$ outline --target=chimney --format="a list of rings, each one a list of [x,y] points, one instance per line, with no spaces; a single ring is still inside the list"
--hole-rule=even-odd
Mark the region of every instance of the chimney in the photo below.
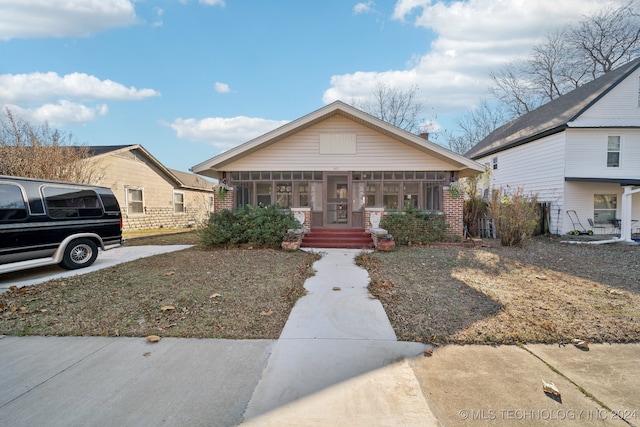
[[[423,139],[428,140],[429,138],[429,133],[427,132],[423,132],[419,134],[419,137]]]

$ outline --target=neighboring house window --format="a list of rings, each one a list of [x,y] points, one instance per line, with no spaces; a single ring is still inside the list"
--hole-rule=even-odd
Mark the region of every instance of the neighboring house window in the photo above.
[[[493,157],[492,160],[492,168],[493,170],[497,170],[498,168],[498,159],[497,157]]]
[[[594,222],[597,224],[611,224],[616,217],[617,199],[617,194],[594,194]]]
[[[213,194],[208,196],[209,210],[211,212],[213,212],[215,207],[214,198]]]
[[[174,192],[173,194],[174,208],[174,213],[185,213],[184,193],[180,192]]]
[[[127,212],[130,214],[140,214],[144,213],[143,189],[138,187],[127,187],[126,191],[127,199]]]
[[[607,167],[620,167],[620,136],[608,136],[607,155]]]

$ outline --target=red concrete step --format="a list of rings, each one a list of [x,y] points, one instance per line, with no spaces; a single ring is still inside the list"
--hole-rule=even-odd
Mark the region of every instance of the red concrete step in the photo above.
[[[362,228],[314,228],[305,234],[301,243],[301,247],[314,248],[339,248],[362,249],[368,249],[373,248],[373,242],[370,234]]]

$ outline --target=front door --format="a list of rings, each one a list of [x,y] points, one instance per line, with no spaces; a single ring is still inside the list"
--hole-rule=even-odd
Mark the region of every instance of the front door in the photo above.
[[[326,182],[327,190],[326,192],[325,227],[350,227],[349,188],[349,174],[344,174],[332,173],[326,175]]]

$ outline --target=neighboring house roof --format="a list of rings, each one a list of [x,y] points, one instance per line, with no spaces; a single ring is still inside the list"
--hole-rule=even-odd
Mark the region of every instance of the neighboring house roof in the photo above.
[[[202,190],[207,190],[212,191],[216,188],[216,184],[212,182],[207,180],[200,176],[192,173],[179,171],[173,169],[169,169],[181,182],[184,187],[193,189]]]
[[[568,93],[561,96],[514,120],[495,130],[468,151],[465,156],[472,159],[477,159],[563,131],[575,120],[610,91],[624,80],[640,66],[640,58],[636,59],[589,82]],[[609,120],[605,123],[592,123],[597,127],[616,126],[617,122]]]
[[[191,189],[209,191],[213,191],[215,187],[214,183],[206,180],[201,177],[189,172],[183,172],[165,167],[164,165],[153,156],[140,144],[134,144],[130,145],[96,146],[88,146],[88,154],[94,157],[115,154],[119,152],[130,151],[136,150],[140,152],[154,165],[159,169],[171,180],[175,183],[177,188]]]
[[[435,157],[446,161],[452,164],[452,169],[457,169],[461,177],[475,174],[479,172],[484,172],[483,166],[430,141],[392,125],[340,101],[336,101],[328,105],[274,130],[214,157],[191,168],[193,172],[204,175],[223,170],[225,165],[310,127],[335,115],[340,115],[417,149],[427,152]]]

